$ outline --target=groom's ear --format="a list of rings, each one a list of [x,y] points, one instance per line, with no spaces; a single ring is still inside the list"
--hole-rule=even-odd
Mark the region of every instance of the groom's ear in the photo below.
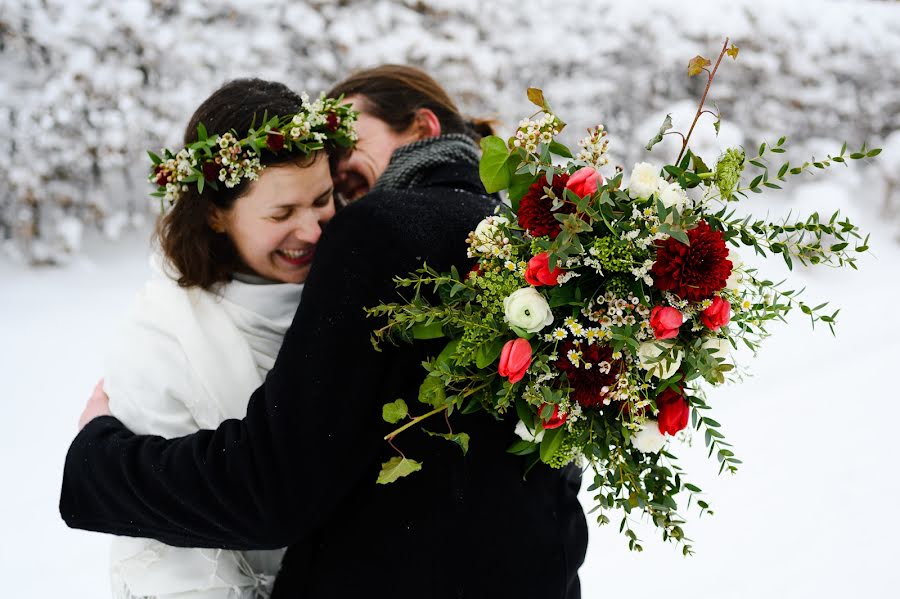
[[[440,121],[434,112],[428,108],[419,108],[416,112],[412,126],[413,131],[417,139],[424,139],[441,135],[441,125]]]

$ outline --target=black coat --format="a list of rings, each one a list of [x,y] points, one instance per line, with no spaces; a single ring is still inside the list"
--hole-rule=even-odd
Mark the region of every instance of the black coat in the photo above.
[[[395,442],[409,456],[424,461],[423,470],[389,485],[375,485],[381,462],[395,455],[381,438],[390,428],[381,419],[381,405],[402,396],[417,414],[425,411],[415,398],[423,377],[422,360],[440,349],[441,340],[373,351],[369,337],[373,324],[362,309],[398,297],[391,278],[415,270],[424,261],[439,270],[467,269],[465,237],[493,207],[471,166],[451,165],[434,169],[425,184],[404,192],[374,192],[339,213],[326,228],[297,313],[272,371],[250,399],[245,419],[224,421],[217,429],[170,440],[133,434],[112,416],[93,419],[75,439],[67,455],[59,509],[68,526],[120,535],[150,537],[172,545],[256,549],[290,546],[276,585],[276,597],[343,598],[578,598],[580,594],[577,571],[584,559],[587,540],[585,518],[577,497],[581,475],[576,469],[554,470],[538,464],[523,481],[524,459],[504,452],[514,440],[514,417],[500,422],[483,413],[450,418],[453,428],[471,433],[471,449],[465,458],[455,445],[416,430],[401,434]],[[446,425],[439,417],[427,427],[442,433]]]

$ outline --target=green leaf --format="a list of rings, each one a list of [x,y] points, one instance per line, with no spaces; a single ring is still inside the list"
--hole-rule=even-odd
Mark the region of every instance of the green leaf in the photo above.
[[[387,484],[392,483],[401,478],[409,475],[422,469],[421,463],[400,456],[396,456],[383,463],[377,481],[378,484]]]
[[[382,417],[384,421],[393,424],[397,423],[408,415],[408,407],[403,399],[398,399],[393,402],[388,403],[383,405],[382,410]]]
[[[443,434],[425,430],[426,433],[430,436],[443,438],[456,444],[460,447],[464,455],[466,455],[468,451],[470,439],[469,435],[466,433],[447,433]]]
[[[873,149],[866,153],[866,157],[873,157],[877,156],[881,153],[882,149]]]
[[[444,336],[441,323],[436,321],[430,324],[420,323],[413,326],[412,329],[413,338],[423,340],[440,338]]]
[[[573,159],[574,157],[570,150],[564,145],[554,140],[549,143],[549,150],[552,154],[566,158]]]
[[[197,128],[198,136],[199,141],[206,141],[208,137],[208,134],[204,124],[202,122],[198,124]]]
[[[654,145],[661,142],[665,133],[673,127],[673,123],[672,121],[671,114],[667,114],[656,136],[651,139],[646,146],[646,150],[650,151]]]
[[[481,147],[483,152],[479,167],[479,174],[487,192],[495,193],[508,187],[510,182],[510,169],[507,163],[510,155],[505,142],[499,136],[488,136],[481,139]]]
[[[152,161],[154,166],[159,164],[163,161],[162,160],[158,155],[151,151],[147,152]]]
[[[507,194],[510,200],[512,209],[517,212],[519,206],[519,202],[524,196],[535,181],[535,177],[526,173],[521,174],[515,174],[511,176]]]
[[[538,450],[538,445],[534,443],[520,439],[513,443],[506,451],[512,454],[522,456],[531,454]]]
[[[445,370],[449,369],[451,366],[451,361],[455,354],[456,350],[460,343],[460,339],[454,339],[449,342],[435,359],[435,365]]]
[[[476,368],[483,369],[490,365],[500,357],[505,342],[502,338],[497,338],[487,343],[480,345],[475,352],[476,362]]]
[[[563,427],[547,430],[546,430],[540,446],[540,460],[546,463],[555,455],[562,443],[563,439]]]
[[[704,162],[701,157],[695,154],[691,153],[692,164],[694,169],[695,173],[699,174],[711,172],[709,168]]]
[[[446,401],[446,395],[443,383],[439,377],[433,376],[429,376],[421,383],[419,390],[418,400],[422,403],[429,405],[435,408],[441,407]]]

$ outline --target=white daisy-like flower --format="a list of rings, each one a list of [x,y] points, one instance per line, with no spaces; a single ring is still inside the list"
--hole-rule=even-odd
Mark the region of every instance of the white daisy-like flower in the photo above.
[[[568,334],[564,328],[558,327],[551,332],[550,335],[553,340],[562,340],[566,338]]]

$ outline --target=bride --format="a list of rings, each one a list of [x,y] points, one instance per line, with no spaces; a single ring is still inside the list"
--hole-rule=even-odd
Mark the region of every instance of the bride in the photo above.
[[[207,136],[218,139],[210,160],[185,152],[155,168],[155,180],[172,205],[159,222],[156,236],[160,252],[153,260],[154,276],[143,286],[107,359],[103,388],[109,396],[111,413],[134,431],[170,438],[217,427],[225,419],[244,417],[249,394],[261,384],[272,365],[297,308],[321,230],[335,211],[327,148],[352,144],[354,112],[332,100],[310,102],[279,83],[243,78],[223,85],[198,107],[186,128],[185,147]],[[172,547],[150,539],[117,537],[111,547],[111,577],[115,598],[248,599],[268,596],[284,550],[252,551]],[[286,129],[265,135],[263,148],[241,143],[253,127],[274,116],[285,117]],[[185,160],[204,173],[204,184],[174,180],[188,172]]]

